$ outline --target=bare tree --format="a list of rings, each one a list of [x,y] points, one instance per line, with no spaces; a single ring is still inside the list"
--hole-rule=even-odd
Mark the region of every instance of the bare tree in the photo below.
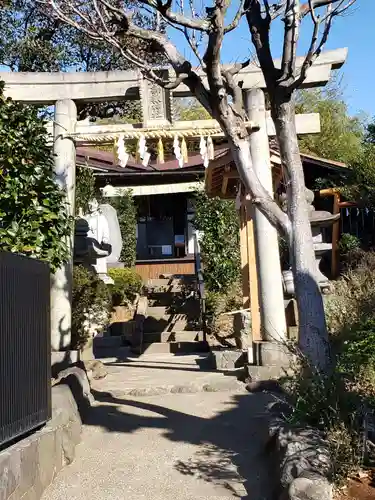
[[[97,40],[104,41],[116,48],[124,58],[141,69],[145,76],[162,86],[173,89],[183,82],[205,108],[220,124],[225,134],[240,176],[251,197],[252,202],[287,239],[289,244],[299,315],[299,336],[301,348],[318,369],[324,369],[330,364],[327,333],[322,299],[315,275],[315,261],[305,193],[305,184],[295,125],[294,93],[303,82],[310,67],[319,55],[328,37],[334,19],[348,9],[356,0],[309,0],[303,4],[298,0],[279,0],[272,4],[267,0],[211,0],[213,4],[198,12],[196,0],[137,0],[130,9],[129,2],[118,0],[46,0],[58,18]],[[252,164],[241,84],[235,76],[249,63],[235,64],[229,68],[222,64],[221,53],[224,36],[238,28],[241,22],[247,24],[258,61],[265,79],[282,160],[287,173],[288,210],[285,214],[256,177]],[[207,83],[195,71],[191,62],[184,57],[165,32],[145,30],[136,22],[139,15],[155,16],[158,24],[179,30],[184,36],[194,56],[206,75]],[[153,42],[174,69],[174,81],[165,81],[152,65],[132,51],[127,43],[129,37]],[[284,22],[284,33],[281,68],[275,67],[270,45],[270,30],[272,22],[278,18]],[[312,27],[311,42],[302,66],[296,66],[296,52],[301,24],[305,18],[310,18]],[[236,11],[228,23],[229,8],[237,4]]]

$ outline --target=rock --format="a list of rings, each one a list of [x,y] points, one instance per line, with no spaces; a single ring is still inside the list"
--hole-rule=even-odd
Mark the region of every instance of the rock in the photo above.
[[[58,426],[58,439],[63,452],[63,458],[62,467],[69,464],[74,460],[75,454],[75,446],[80,443],[81,436],[82,422],[79,412],[79,406],[76,402],[75,398],[69,386],[63,383],[53,388],[52,397],[52,404],[53,414],[55,414],[55,421],[57,425],[60,419],[61,423],[68,422],[68,425],[64,425]]]
[[[85,361],[83,362],[89,379],[93,379],[96,380],[101,379],[106,377],[108,373],[105,367],[101,361],[97,360],[88,360],[90,361]]]
[[[246,390],[253,393],[260,392],[271,392],[277,394],[283,394],[283,391],[278,380],[250,380],[246,386]]]
[[[297,478],[307,475],[315,474],[322,478],[330,477],[332,464],[328,446],[318,430],[310,428],[295,428],[285,423],[279,430],[278,437],[279,435],[278,444],[281,458],[280,467],[280,477],[282,486],[287,487]]]
[[[311,474],[299,477],[292,482],[289,487],[289,500],[332,500],[333,496],[333,488],[326,478],[317,474]]]
[[[278,463],[281,495],[278,500],[333,500],[333,489],[329,479],[332,473],[332,463],[328,444],[319,430],[308,427],[297,427],[290,424],[287,419],[293,409],[286,395],[277,391],[269,393],[275,395],[275,400],[268,404],[269,424],[269,437],[264,451]],[[253,389],[259,389],[256,385]]]
[[[57,377],[56,384],[62,382],[67,385],[68,385],[73,395],[78,407],[81,417],[84,418],[89,409],[94,403],[95,401],[92,395],[88,378],[84,370],[78,367],[74,366],[60,372]]]
[[[250,311],[240,311],[234,315],[233,321],[233,325],[234,335],[236,340],[236,344],[239,349],[246,350],[252,346],[251,323],[251,315]]]
[[[216,370],[223,371],[232,370],[244,366],[245,362],[245,354],[240,350],[212,350],[211,355],[214,367]]]

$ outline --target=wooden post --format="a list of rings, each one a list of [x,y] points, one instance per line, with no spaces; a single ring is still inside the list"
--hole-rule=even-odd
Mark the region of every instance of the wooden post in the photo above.
[[[251,313],[252,335],[253,341],[263,341],[261,333],[261,324],[258,289],[258,278],[257,271],[256,254],[254,237],[253,214],[254,208],[249,201],[245,204],[246,216],[247,253],[248,267],[248,277],[249,283],[250,303]]]
[[[242,284],[243,304],[243,308],[245,309],[250,307],[250,291],[249,270],[248,253],[247,230],[246,212],[245,207],[242,203],[241,205],[240,212],[240,248],[241,270]]]
[[[338,269],[338,247],[340,227],[340,219],[332,225],[332,240],[331,263],[331,278],[335,278],[338,274],[339,270]],[[333,196],[333,214],[335,215],[339,213],[342,205],[340,201],[340,193],[332,188],[327,188],[319,191],[320,196]]]
[[[334,278],[338,275],[339,270],[338,269],[338,247],[340,227],[340,219],[334,223],[332,229],[332,245],[331,268],[331,277]],[[333,214],[336,214],[340,212],[340,195],[337,191],[332,195],[334,196],[333,209]]]

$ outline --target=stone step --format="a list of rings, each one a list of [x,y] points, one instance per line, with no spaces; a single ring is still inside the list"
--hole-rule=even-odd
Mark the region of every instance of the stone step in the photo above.
[[[187,319],[183,317],[177,317],[174,315],[158,319],[151,317],[146,318],[144,323],[143,330],[144,332],[149,333],[161,332],[174,330],[179,331],[185,330],[188,323]]]
[[[190,330],[180,331],[172,330],[174,331],[156,332],[144,332],[144,342],[147,343],[157,342],[161,343],[172,342],[177,342],[204,341],[204,335],[202,331],[196,330]]]
[[[162,332],[161,337],[161,342],[177,342],[198,341],[204,341],[204,332],[197,330],[184,330],[180,331],[174,330],[170,332]]]
[[[185,303],[179,307],[174,305],[170,307],[168,306],[154,306],[148,307],[147,312],[147,317],[150,318],[170,320],[171,319],[187,319],[193,320],[199,318],[199,304]]]
[[[197,303],[199,308],[199,299],[195,296],[185,296],[189,294],[182,293],[181,291],[152,291],[148,293],[148,301],[149,307],[160,306],[169,306],[176,303],[176,306],[182,305],[187,302],[192,303]]]
[[[194,275],[190,276],[173,277],[165,278],[157,278],[149,279],[146,284],[146,286],[151,287],[169,286],[176,285],[185,286],[190,286],[196,282],[196,277]]]
[[[93,346],[93,352],[95,359],[99,359],[114,358],[122,360],[125,360],[132,355],[131,346],[112,347],[111,346],[107,347],[99,347]]]
[[[93,341],[93,345],[98,348],[113,348],[120,347],[124,345],[124,340],[123,336],[105,336],[101,337],[94,337]]]
[[[155,278],[153,279],[149,279],[147,282],[146,286],[149,287],[167,287],[172,285],[175,284],[180,284],[175,282],[177,281],[172,278]]]
[[[194,289],[194,285],[191,285],[187,286],[180,283],[178,283],[172,282],[171,284],[167,285],[155,285],[151,286],[149,285],[145,287],[148,296],[152,295],[153,294],[160,294],[164,293],[177,294],[187,293],[191,290]]]
[[[108,328],[109,332],[111,336],[123,336],[129,339],[133,336],[136,330],[137,324],[135,320],[128,320],[130,321],[122,322],[120,321],[111,323]]]
[[[206,352],[210,351],[207,343],[202,341],[192,341],[190,342],[170,342],[166,343],[156,342],[148,344],[143,344],[142,354],[148,355],[151,354],[181,354]]]
[[[165,318],[167,318],[171,315],[168,311],[168,307],[164,306],[149,306],[147,310],[147,317],[150,317],[158,319]]]
[[[172,274],[164,273],[166,274],[161,274],[158,279],[166,279],[183,282],[189,282],[196,281],[196,275],[194,274]]]

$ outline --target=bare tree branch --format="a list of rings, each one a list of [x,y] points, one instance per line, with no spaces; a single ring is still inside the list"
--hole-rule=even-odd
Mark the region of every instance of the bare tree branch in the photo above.
[[[309,14],[312,9],[317,9],[321,7],[325,7],[331,5],[337,13],[337,15],[342,14],[346,10],[352,5],[353,5],[356,0],[313,0],[308,2],[301,6],[300,13],[302,18]],[[341,7],[344,3],[345,5]]]
[[[194,31],[193,31],[191,36],[188,29],[177,25],[175,25],[166,20],[167,24],[173,28],[181,32],[184,36],[188,44],[203,70],[205,70],[205,64],[201,55],[194,35]]]
[[[241,0],[239,7],[235,16],[233,20],[224,30],[224,34],[226,34],[234,30],[239,24],[242,18],[246,12],[244,8],[245,2],[245,0]]]
[[[187,73],[182,73],[174,80],[176,81],[164,84],[164,88],[170,90],[176,89],[179,85],[184,83],[189,77],[189,74]]]
[[[212,29],[209,34],[207,49],[205,54],[203,60],[207,68],[207,75],[210,88],[219,98],[221,102],[225,96],[225,92],[221,70],[221,51],[224,35],[224,17],[226,6],[225,0],[215,0],[215,6],[210,11],[210,16],[212,24]]]
[[[188,28],[199,31],[208,32],[210,28],[210,22],[204,19],[202,20],[189,18],[181,14],[171,11],[172,2],[169,0],[165,3],[162,2],[162,0],[137,0],[142,4],[147,5],[155,9],[161,13],[165,19],[175,24]]]
[[[90,19],[87,14],[81,12],[75,5],[75,0],[47,0],[48,4],[52,7],[57,17],[66,23],[87,34],[89,37],[107,42],[120,52],[125,59],[141,70],[145,77],[163,87],[175,88],[183,81],[206,109],[212,114],[212,104],[209,92],[201,79],[192,69],[191,63],[184,58],[178,51],[176,47],[163,33],[142,28],[134,24],[131,20],[131,14],[120,9],[107,0],[97,0],[97,6],[93,8],[97,14],[97,19]],[[172,82],[164,80],[148,62],[127,48],[125,41],[126,36],[155,43],[166,56],[170,62],[176,74],[176,80]],[[111,23],[115,28],[110,31],[104,18],[108,17],[108,13],[112,13]],[[105,9],[98,16],[97,8]]]
[[[269,8],[271,19],[274,20],[282,15],[285,11],[287,0],[279,0],[279,2],[272,4]],[[343,0],[315,0],[313,3],[313,8],[317,9],[321,7],[325,7],[331,4],[333,5]],[[305,2],[300,8],[300,13],[301,19],[310,13],[311,9],[310,1]],[[348,4],[342,12],[351,6],[356,0],[345,0]],[[264,0],[266,5],[266,10],[268,10],[267,6],[268,2],[267,0]]]
[[[226,70],[226,73],[228,73],[233,76],[234,76],[240,72],[243,69],[249,66],[251,61],[251,59],[249,59],[241,63],[237,63],[235,64],[230,68]]]
[[[269,8],[271,20],[274,20],[282,14],[286,5],[287,0],[281,0],[278,4],[274,4]]]
[[[314,62],[320,55],[326,43],[335,17],[340,15],[347,10],[350,6],[354,4],[355,0],[333,0],[329,1],[325,0],[308,0],[308,6],[307,13],[310,13],[311,18],[314,27],[309,48],[299,73],[296,77],[291,87],[295,89],[299,87],[306,77],[307,72]],[[326,6],[326,13],[322,16],[317,14],[316,9],[325,6]],[[319,40],[320,27],[324,25],[322,33]]]
[[[246,16],[254,47],[255,47],[258,59],[266,81],[268,85],[274,85],[277,71],[276,73],[271,51],[269,35],[270,19],[267,17],[263,19],[259,0],[245,0],[245,4],[244,7],[246,12]]]
[[[224,71],[223,69],[223,75],[227,92],[232,96],[233,102],[232,109],[236,116],[244,120],[245,120],[245,115],[243,103],[243,95],[241,87],[235,82],[234,78],[234,74],[230,70]]]
[[[289,142],[281,133],[285,124],[294,122],[294,109],[290,102],[294,90],[304,78],[308,69],[319,54],[328,36],[333,17],[345,11],[355,0],[307,0],[299,11],[300,0],[238,0],[238,9],[229,25],[224,24],[230,0],[211,0],[212,4],[200,18],[196,13],[193,0],[138,0],[137,5],[154,16],[158,13],[159,19],[183,33],[192,51],[205,69],[208,85],[203,81],[203,77],[194,71],[191,64],[164,33],[159,30],[144,29],[138,25],[137,17],[132,18],[132,13],[120,8],[122,2],[111,0],[82,0],[45,0],[52,6],[59,19],[82,31],[92,38],[106,42],[117,50],[149,79],[165,88],[173,90],[183,83],[212,116],[216,118],[224,131],[241,177],[254,203],[270,222],[290,236],[293,219],[284,214],[259,181],[253,167],[249,148],[248,131],[245,126],[245,116],[242,90],[237,73],[250,62],[237,64],[230,68],[223,68],[221,61],[221,49],[225,35],[236,29],[245,15],[270,97],[274,121],[279,118],[277,133],[280,141]],[[128,48],[127,37],[152,42],[170,63],[175,73],[174,81],[167,80],[141,55]],[[313,33],[309,50],[299,75],[296,78],[296,48],[301,20],[308,14],[312,17]],[[270,27],[272,20],[285,13],[285,24],[282,69],[275,68],[270,45]],[[302,168],[298,152],[298,145],[295,130],[291,130],[290,135],[296,144],[288,160],[292,170],[296,164],[299,171],[295,184],[302,193],[303,175],[298,177]],[[208,40],[205,55],[201,57],[195,33]],[[293,110],[286,120],[281,120],[288,110]],[[319,16],[317,9],[325,9],[325,16]]]
[[[300,22],[299,17],[299,1],[291,0],[287,0],[284,22],[285,26],[284,33],[284,39],[282,61],[281,69],[282,71],[282,75],[278,80],[279,84],[287,86],[294,78],[297,44],[299,36],[299,26]]]

